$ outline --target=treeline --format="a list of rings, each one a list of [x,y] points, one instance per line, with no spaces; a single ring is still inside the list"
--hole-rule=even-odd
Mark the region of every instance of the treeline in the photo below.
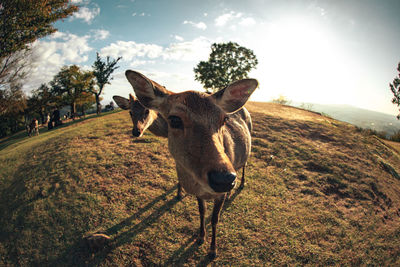
[[[60,108],[65,106],[69,106],[71,115],[79,113],[84,115],[86,111],[96,105],[97,114],[101,113],[101,95],[104,90],[105,85],[110,83],[113,71],[118,68],[117,63],[121,58],[121,56],[115,60],[108,57],[104,60],[97,54],[96,59],[92,66],[92,70],[83,70],[77,65],[64,66],[54,77],[48,84],[43,84],[38,88],[32,91],[31,95],[27,96],[22,90],[22,86],[10,86],[8,90],[1,90],[0,93],[11,91],[8,102],[0,116],[0,138],[24,129],[32,118],[38,119],[39,123],[45,123],[47,115],[51,113],[54,108]],[[7,96],[0,96],[4,99]]]

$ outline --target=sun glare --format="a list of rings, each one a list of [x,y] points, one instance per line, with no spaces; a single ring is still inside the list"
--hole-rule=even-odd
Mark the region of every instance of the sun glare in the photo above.
[[[265,99],[262,101],[270,100],[271,96],[276,97],[282,94],[292,101],[299,102],[338,103],[347,103],[343,96],[345,88],[343,85],[350,86],[352,82],[352,74],[346,70],[346,59],[339,43],[331,32],[309,19],[305,18],[291,18],[276,21],[261,30],[263,33],[258,35],[264,37],[261,42],[263,45],[257,49],[265,60],[265,63],[261,63],[258,70],[258,74],[262,74],[268,93],[264,94]],[[259,98],[264,90],[258,90]]]

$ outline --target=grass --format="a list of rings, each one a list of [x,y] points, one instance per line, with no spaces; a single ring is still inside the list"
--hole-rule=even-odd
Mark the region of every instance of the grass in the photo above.
[[[174,163],[167,149],[167,140],[146,133],[141,139],[132,139],[128,112],[119,112],[105,116],[93,118],[43,133],[38,137],[1,140],[0,151],[0,265],[11,266],[140,266],[169,265],[202,266],[210,264],[207,257],[208,242],[199,247],[195,244],[199,223],[197,202],[193,196],[186,195],[182,201],[176,201],[177,181]],[[375,138],[358,132],[353,126],[313,113],[275,104],[249,103],[248,107],[252,114],[254,124],[252,153],[246,172],[246,185],[243,190],[236,189],[224,207],[219,226],[219,257],[211,264],[236,266],[281,265],[400,265],[400,181],[395,174],[400,172],[400,158],[396,152]],[[108,246],[98,251],[89,250],[82,238],[95,232],[105,233],[112,238]],[[208,210],[208,234],[209,240],[211,230]]]

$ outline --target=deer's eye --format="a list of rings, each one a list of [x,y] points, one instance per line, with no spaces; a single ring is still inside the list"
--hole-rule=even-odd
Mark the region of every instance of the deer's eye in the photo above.
[[[223,124],[227,124],[225,123],[229,121],[229,117],[227,116],[225,116],[223,120]]]
[[[183,129],[183,125],[184,126],[182,121],[180,117],[176,116],[169,116],[168,119],[169,123],[171,127],[172,128],[179,129]]]

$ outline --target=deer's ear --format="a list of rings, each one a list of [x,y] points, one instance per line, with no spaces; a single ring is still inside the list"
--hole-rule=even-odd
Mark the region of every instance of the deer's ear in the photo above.
[[[140,73],[130,70],[126,70],[125,74],[128,80],[132,86],[134,90],[137,97],[143,106],[148,107],[146,108],[154,109],[158,110],[160,105],[164,100],[171,93],[163,87],[153,82],[145,76]]]
[[[246,103],[250,96],[255,90],[258,86],[258,81],[254,79],[242,79],[231,84],[227,87],[217,92],[210,96],[214,98],[216,102],[225,112],[230,113],[234,112],[240,109]]]
[[[113,98],[117,105],[121,108],[125,110],[131,109],[130,108],[129,103],[129,99],[122,97],[123,96],[114,95]]]

